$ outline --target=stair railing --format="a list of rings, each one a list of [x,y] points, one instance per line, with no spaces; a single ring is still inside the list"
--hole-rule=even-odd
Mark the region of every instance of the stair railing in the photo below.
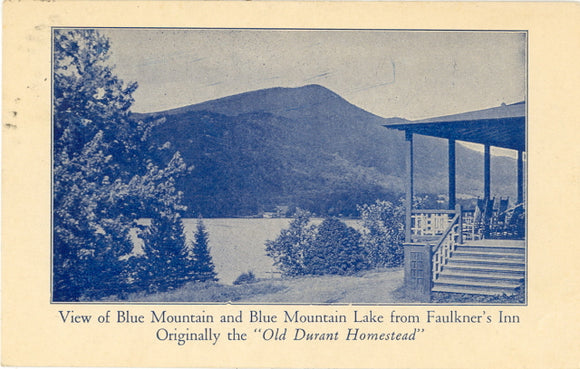
[[[434,281],[438,278],[444,267],[447,263],[455,249],[457,244],[462,243],[462,214],[461,209],[458,205],[456,212],[447,229],[439,239],[432,251],[432,280]]]

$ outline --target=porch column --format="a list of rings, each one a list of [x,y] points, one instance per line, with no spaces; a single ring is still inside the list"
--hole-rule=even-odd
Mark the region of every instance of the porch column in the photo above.
[[[484,199],[489,200],[491,197],[491,166],[490,147],[489,145],[485,145],[484,152]]]
[[[482,209],[484,213],[483,228],[483,237],[487,238],[489,234],[489,222],[492,216],[488,212],[488,202],[491,198],[491,165],[490,146],[485,144],[484,151],[484,209]]]
[[[405,200],[406,216],[405,223],[406,221],[405,234],[405,242],[411,242],[411,231],[412,215],[413,193],[413,133],[409,131],[406,131],[407,152],[406,159],[406,172],[407,179]]]
[[[517,203],[519,204],[524,202],[524,189],[523,187],[524,183],[524,179],[523,156],[523,151],[519,150],[518,149],[517,164]]]
[[[456,150],[455,139],[448,139],[448,177],[449,175],[448,184],[448,196],[449,200],[448,205],[449,210],[454,210],[456,205]]]

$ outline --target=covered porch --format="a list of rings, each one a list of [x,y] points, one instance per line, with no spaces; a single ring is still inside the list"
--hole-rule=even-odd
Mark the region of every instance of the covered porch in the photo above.
[[[408,121],[385,125],[385,127],[404,131],[407,145],[406,154],[406,187],[405,282],[408,288],[424,300],[430,299],[431,291],[438,290],[452,292],[491,294],[508,292],[518,285],[515,281],[523,282],[524,258],[523,248],[525,235],[525,208],[524,157],[526,149],[525,118],[526,106],[523,102],[486,109],[415,121]],[[448,209],[415,209],[413,204],[414,192],[414,135],[423,135],[446,139],[448,148]],[[467,210],[458,205],[456,186],[456,141],[461,141],[483,145],[483,198],[478,198],[474,209]],[[516,154],[517,190],[516,200],[509,202],[507,198],[493,199],[491,188],[492,147],[514,150]],[[517,261],[517,270],[509,270],[510,258]],[[452,265],[460,263],[471,264],[453,271]],[[502,277],[503,272],[514,272],[511,279]],[[508,239],[516,239],[520,241],[501,242]],[[471,241],[479,244],[472,249]],[[510,247],[514,242],[518,244],[517,248]],[[464,262],[460,256],[466,256],[468,260]],[[487,264],[496,267],[484,269]],[[457,282],[446,284],[450,280]],[[487,241],[492,238],[498,241]]]

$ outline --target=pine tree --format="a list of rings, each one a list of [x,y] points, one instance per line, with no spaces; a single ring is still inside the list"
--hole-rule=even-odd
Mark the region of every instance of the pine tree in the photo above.
[[[209,241],[209,235],[203,222],[200,217],[197,223],[197,228],[194,237],[194,242],[192,250],[193,266],[192,274],[196,280],[204,282],[207,281],[216,281],[218,280],[217,276],[210,252]]]
[[[177,213],[170,214],[158,214],[152,218],[151,223],[142,237],[144,242],[143,247],[144,254],[138,276],[138,281],[144,289],[150,292],[160,292],[178,288],[186,282],[187,278],[187,271],[189,260],[183,256],[183,250],[188,248],[181,219]]]

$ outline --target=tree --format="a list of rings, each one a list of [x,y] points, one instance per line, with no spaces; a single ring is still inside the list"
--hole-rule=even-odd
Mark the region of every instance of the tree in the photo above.
[[[151,220],[151,224],[145,231],[142,237],[144,242],[143,245],[144,256],[142,256],[141,263],[138,274],[138,282],[144,290],[151,292],[161,292],[177,288],[187,281],[188,267],[189,261],[185,254],[188,249],[183,226],[180,216],[176,213],[161,213],[154,216]]]
[[[129,140],[124,140],[132,131],[132,123],[128,118],[128,111],[136,85],[125,85],[112,74],[110,68],[105,65],[109,46],[108,40],[92,30],[59,30],[54,32],[54,147],[53,248],[54,259],[53,270],[53,298],[58,301],[75,300],[85,296],[98,297],[117,292],[123,285],[123,262],[119,259],[133,250],[128,234],[133,221],[116,208],[123,200],[117,190],[123,183],[118,179],[123,176],[119,167],[119,158],[128,151],[124,144]],[[112,139],[114,130],[119,132],[118,138]]]
[[[85,145],[80,153],[69,158],[63,151],[55,161],[54,178],[53,217],[54,228],[53,235],[53,298],[57,301],[65,301],[76,300],[82,297],[99,297],[119,292],[123,287],[124,281],[123,274],[124,266],[120,258],[132,251],[132,244],[129,238],[129,232],[132,222],[124,214],[112,211],[119,200],[114,194],[114,188],[118,183],[111,183],[103,173],[108,160],[103,151],[104,145],[101,133],[97,133],[93,139]]]
[[[136,83],[126,84],[113,74],[113,69],[107,63],[109,56],[109,40],[97,31],[89,29],[54,30],[53,67],[53,259],[53,300],[58,301],[73,301],[81,299],[95,299],[129,290],[132,275],[129,260],[134,247],[129,232],[135,225],[135,220],[147,212],[176,212],[183,208],[180,204],[181,194],[174,190],[175,178],[188,169],[178,153],[174,153],[170,161],[161,167],[148,159],[147,136],[155,122],[134,121],[129,110],[133,101],[132,94],[137,87]]]
[[[310,224],[310,213],[298,209],[295,216],[287,229],[283,229],[278,237],[274,241],[268,240],[266,243],[266,254],[274,259],[274,265],[278,267],[284,276],[295,276],[307,274],[308,270],[305,264],[305,256],[314,239],[316,227]]]
[[[309,274],[321,275],[326,274],[335,274],[342,275],[351,274],[368,268],[366,260],[365,251],[360,242],[361,237],[360,233],[351,227],[349,227],[343,222],[336,218],[326,218],[319,226],[315,239],[307,253],[305,262]]]
[[[375,203],[370,205],[366,204],[358,207],[363,225],[365,229],[362,234],[362,241],[367,253],[370,264],[374,267],[386,267],[397,266],[401,264],[403,260],[403,244],[405,235],[404,228],[404,210],[402,206],[394,206],[391,202],[377,200]]]
[[[133,102],[132,93],[138,88],[136,83],[126,84],[113,74],[112,68],[107,64],[109,57],[109,40],[93,29],[82,30],[55,30],[54,35],[54,56],[53,60],[54,70],[54,152],[78,153],[100,130],[109,150],[116,154],[117,165],[124,159],[129,163],[132,142],[137,134],[137,123],[131,119],[129,109]],[[109,169],[113,171],[118,168],[116,164]]]
[[[191,273],[192,279],[203,282],[210,281],[218,281],[217,276],[210,252],[209,243],[209,235],[201,218],[197,221],[197,228],[194,237],[194,243],[191,252],[192,263],[193,267]]]

